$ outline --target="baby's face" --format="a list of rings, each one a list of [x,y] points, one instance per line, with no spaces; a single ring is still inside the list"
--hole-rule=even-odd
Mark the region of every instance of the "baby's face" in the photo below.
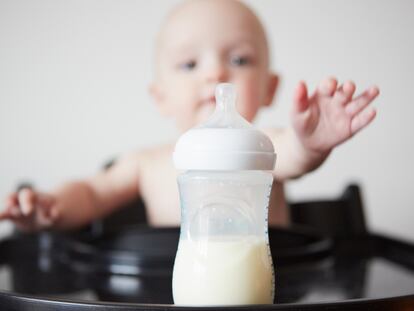
[[[271,104],[277,80],[275,76],[270,74],[268,70],[268,52],[267,43],[262,28],[254,15],[238,3],[231,1],[212,1],[196,1],[187,3],[171,16],[160,36],[157,61],[157,76],[151,90],[163,113],[174,118],[179,129],[184,131],[206,120],[215,108],[215,101],[214,94],[216,85],[221,82],[230,82],[235,84],[238,94],[237,109],[247,120],[252,121],[261,106]]]

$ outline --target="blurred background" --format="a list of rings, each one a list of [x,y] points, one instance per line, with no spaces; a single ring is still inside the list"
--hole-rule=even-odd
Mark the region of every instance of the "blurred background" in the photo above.
[[[179,1],[163,0],[150,1],[130,0],[0,0],[0,196],[1,200],[22,181],[33,182],[40,190],[47,190],[66,180],[85,177],[99,170],[106,161],[125,152],[173,140],[178,135],[173,124],[159,115],[147,91],[152,78],[152,56],[154,39],[165,14]],[[289,198],[295,200],[336,197],[347,184],[354,181],[361,185],[370,229],[414,240],[413,171],[414,145],[412,135],[414,131],[414,105],[411,94],[414,74],[414,2],[409,0],[388,1],[274,0],[244,1],[254,9],[266,27],[271,47],[272,67],[281,77],[281,84],[273,106],[261,112],[255,123],[260,127],[289,125],[289,112],[294,88],[299,80],[305,80],[312,90],[321,79],[334,74],[341,82],[353,78],[359,91],[374,84],[380,86],[381,94],[375,103],[379,113],[374,123],[347,143],[337,148],[321,168],[303,178],[290,182],[287,187]],[[0,223],[0,237],[10,231],[11,224]]]

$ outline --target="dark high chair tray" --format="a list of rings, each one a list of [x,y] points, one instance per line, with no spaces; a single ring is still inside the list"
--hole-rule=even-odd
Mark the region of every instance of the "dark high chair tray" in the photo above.
[[[101,237],[97,238],[81,236],[75,239],[64,239],[65,251],[65,262],[75,270],[80,271],[89,271],[133,275],[171,275],[179,238],[179,228],[156,229],[142,226],[124,228],[115,233],[108,233]],[[292,230],[285,230],[272,227],[269,231],[269,240],[270,246],[273,251],[273,260],[277,266],[321,259],[327,256],[332,249],[332,241],[303,228]]]
[[[158,229],[143,227],[131,227],[96,238],[88,235],[66,236],[48,233],[16,236],[0,242],[0,310],[188,310],[192,309],[172,305],[171,284],[171,275],[179,232],[178,228]],[[319,236],[307,230],[297,228],[289,229],[271,228],[269,232],[270,242],[276,273],[276,296],[274,305],[215,308],[196,308],[213,310],[222,309],[245,310],[261,309],[272,310],[366,310],[371,308],[377,310],[406,310],[414,307],[414,245],[379,235],[366,234],[343,240],[339,239],[333,240]]]

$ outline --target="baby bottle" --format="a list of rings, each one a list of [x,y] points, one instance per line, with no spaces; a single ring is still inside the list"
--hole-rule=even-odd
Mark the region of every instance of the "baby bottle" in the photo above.
[[[216,87],[216,110],[207,122],[184,133],[177,142],[173,156],[176,168],[185,171],[178,178],[181,206],[181,227],[179,243],[173,271],[173,297],[176,305],[223,305],[268,304],[273,303],[274,293],[274,274],[268,239],[268,206],[273,177],[270,171],[273,170],[276,157],[272,143],[268,137],[254,128],[242,117],[237,113],[235,104],[236,98],[234,85],[224,82]]]

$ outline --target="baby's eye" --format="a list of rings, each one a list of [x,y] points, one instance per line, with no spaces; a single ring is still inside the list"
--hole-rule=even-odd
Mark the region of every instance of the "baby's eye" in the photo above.
[[[230,61],[231,65],[238,66],[243,66],[251,64],[251,61],[249,57],[243,56],[234,56],[230,58]]]
[[[180,64],[179,67],[181,69],[186,70],[184,71],[189,71],[193,70],[196,66],[196,61],[192,60],[185,62]]]

